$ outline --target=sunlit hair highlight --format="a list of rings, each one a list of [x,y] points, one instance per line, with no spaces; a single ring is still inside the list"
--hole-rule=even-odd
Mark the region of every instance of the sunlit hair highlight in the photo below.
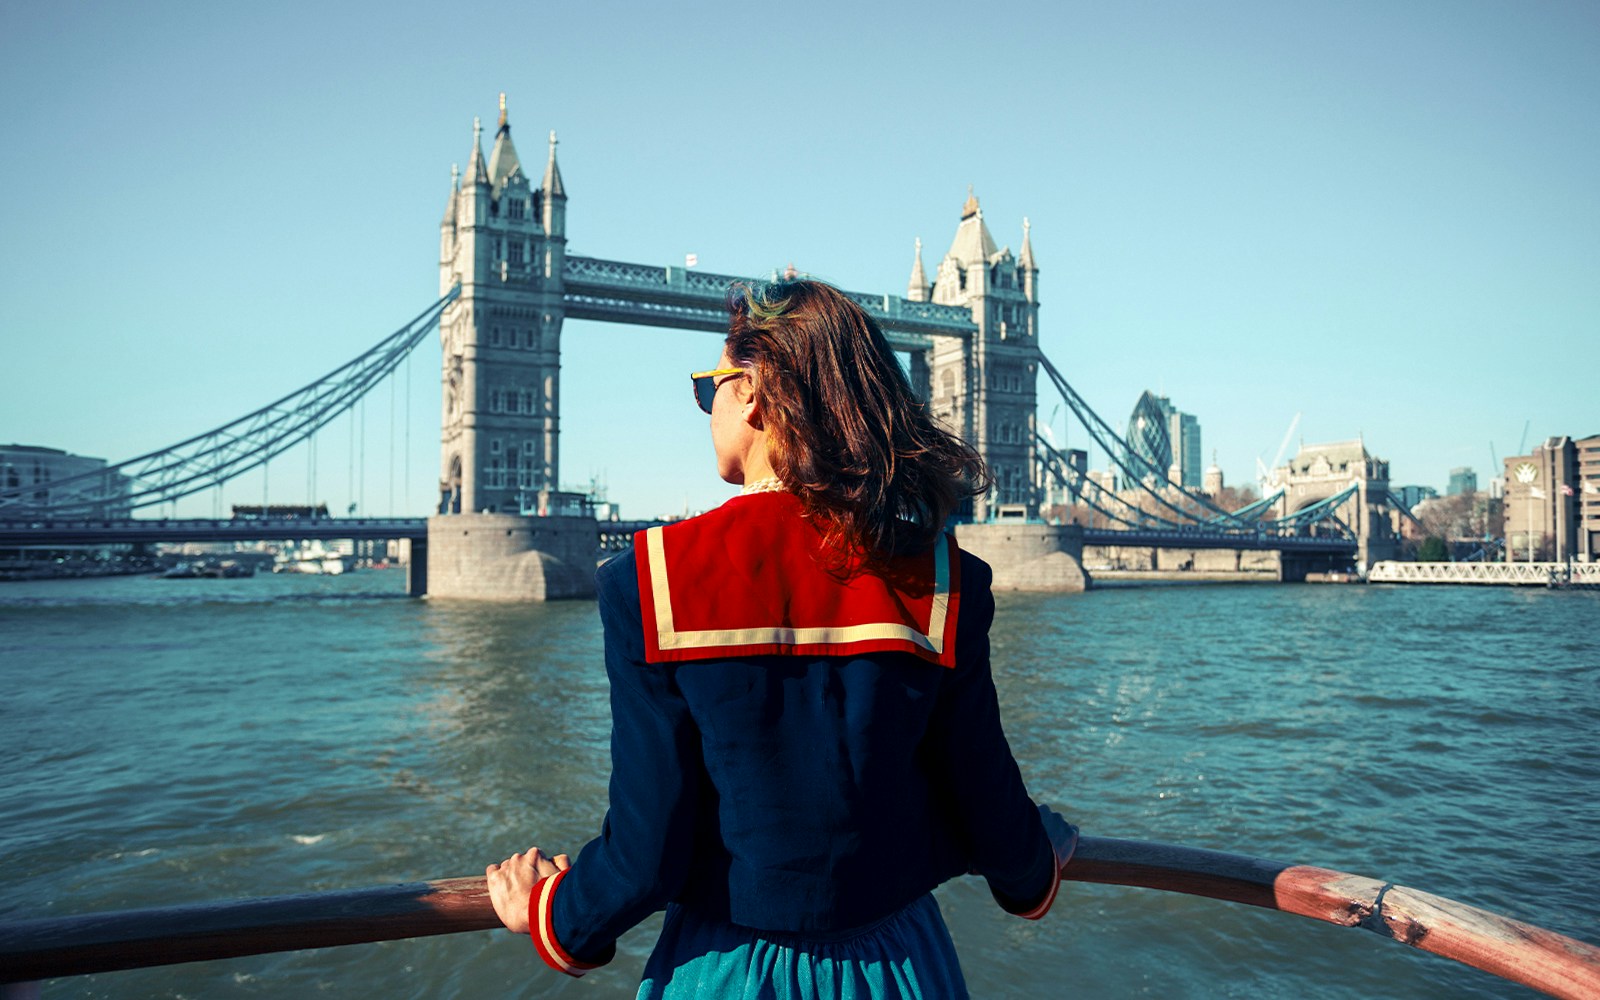
[[[727,354],[735,365],[753,369],[752,383],[768,442],[768,458],[777,477],[798,497],[805,512],[821,525],[827,543],[848,560],[873,564],[891,556],[920,551],[933,544],[962,500],[986,492],[992,483],[985,462],[969,444],[933,423],[925,404],[917,400],[891,348],[875,321],[856,303],[834,287],[811,279],[735,284],[730,291]]]

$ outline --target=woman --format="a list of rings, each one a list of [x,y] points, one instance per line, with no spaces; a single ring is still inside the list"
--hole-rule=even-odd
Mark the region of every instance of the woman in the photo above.
[[[1002,909],[1036,920],[1049,909],[1077,833],[1058,816],[1031,803],[1004,737],[989,669],[987,633],[994,610],[988,565],[959,550],[944,526],[961,500],[988,488],[987,472],[975,450],[929,421],[877,325],[850,298],[820,282],[796,280],[734,288],[725,347],[715,369],[693,375],[696,400],[709,415],[719,475],[742,493],[701,517],[639,533],[631,551],[605,564],[596,574],[613,708],[611,803],[600,834],[572,861],[534,849],[487,868],[491,899],[509,929],[530,933],[541,958],[575,976],[611,960],[617,936],[663,906],[668,912],[638,996],[965,996],[959,962],[930,890],[955,875],[982,873]]]

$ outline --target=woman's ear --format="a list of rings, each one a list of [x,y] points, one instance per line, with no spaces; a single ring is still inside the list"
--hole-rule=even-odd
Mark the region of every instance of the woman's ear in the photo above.
[[[760,404],[756,374],[753,370],[747,378],[737,380],[736,397],[741,408],[740,417],[755,430],[763,430],[762,409]]]
[[[745,400],[741,411],[741,415],[745,422],[755,430],[760,431],[764,430],[762,408],[756,394],[752,392],[747,400]]]

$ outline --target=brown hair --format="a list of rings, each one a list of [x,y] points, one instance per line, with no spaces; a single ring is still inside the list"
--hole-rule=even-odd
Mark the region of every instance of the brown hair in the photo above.
[[[754,369],[752,382],[768,440],[768,458],[778,478],[800,499],[803,509],[821,524],[826,541],[847,560],[875,563],[890,556],[919,551],[934,543],[961,499],[986,492],[993,482],[982,458],[968,443],[935,425],[916,396],[879,326],[857,303],[832,286],[814,280],[787,280],[734,285],[729,294],[730,324],[725,346],[732,363]]]

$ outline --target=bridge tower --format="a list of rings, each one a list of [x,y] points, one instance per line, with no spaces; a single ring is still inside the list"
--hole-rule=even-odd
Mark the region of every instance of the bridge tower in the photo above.
[[[986,460],[995,478],[995,491],[972,512],[975,520],[986,520],[1002,507],[1023,508],[1029,517],[1038,513],[1033,470],[1037,371],[1038,276],[1028,220],[1024,220],[1020,255],[998,247],[988,229],[978,199],[969,191],[952,244],[929,283],[922,265],[920,240],[908,288],[908,299],[968,307],[978,330],[972,339],[937,337],[925,360],[913,357],[912,376],[919,383],[925,366],[933,414],[976,447]]]
[[[553,130],[542,183],[535,189],[517,155],[501,93],[498,127],[489,159],[483,157],[480,123],[474,119],[474,140],[465,174],[455,171],[441,227],[440,294],[459,282],[462,294],[441,317],[443,399],[439,513],[519,513],[538,509],[559,484],[559,349],[563,310],[566,196],[556,158],[556,137]]]
[[[1398,550],[1398,536],[1393,509],[1389,499],[1389,462],[1372,456],[1360,438],[1353,441],[1301,446],[1291,462],[1274,472],[1273,481],[1283,486],[1284,494],[1278,516],[1289,516],[1314,504],[1331,498],[1353,485],[1356,489],[1354,495],[1339,504],[1335,514],[1355,533],[1358,543],[1358,563],[1364,570],[1379,561],[1395,558]]]

